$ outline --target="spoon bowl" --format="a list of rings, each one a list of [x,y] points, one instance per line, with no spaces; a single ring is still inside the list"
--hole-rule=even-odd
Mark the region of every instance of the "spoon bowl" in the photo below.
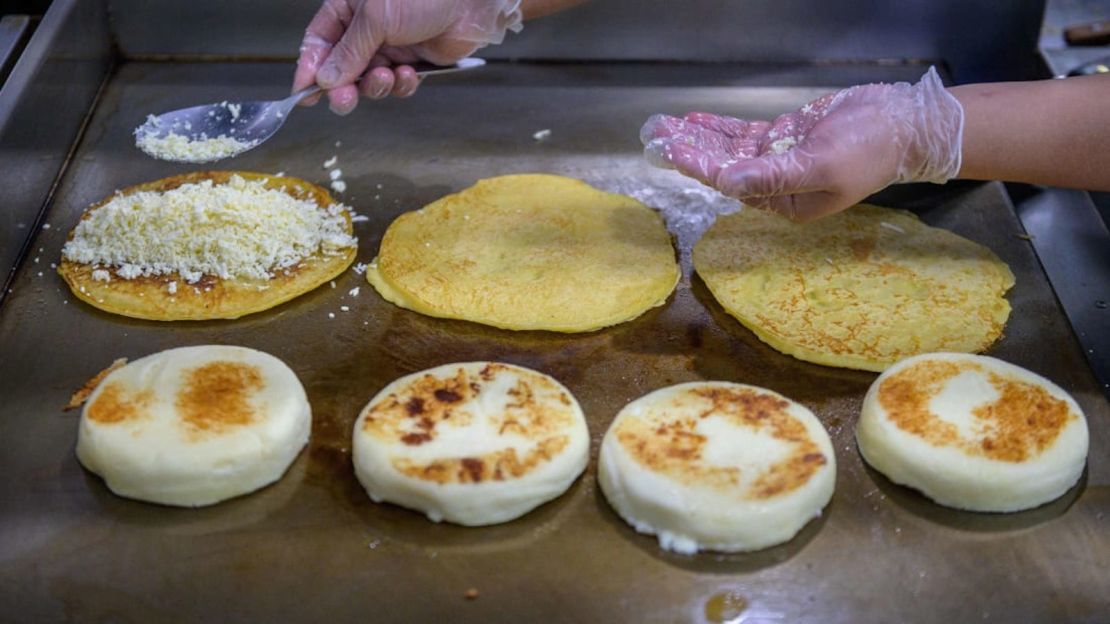
[[[154,158],[179,162],[198,163],[211,162],[235,156],[258,146],[270,138],[281,128],[299,101],[320,91],[319,85],[314,85],[281,100],[261,101],[222,102],[190,107],[148,116],[146,122],[135,129],[136,146]],[[411,64],[419,77],[463,71],[483,66],[485,60],[471,57],[462,59],[454,65],[444,66],[422,63]]]

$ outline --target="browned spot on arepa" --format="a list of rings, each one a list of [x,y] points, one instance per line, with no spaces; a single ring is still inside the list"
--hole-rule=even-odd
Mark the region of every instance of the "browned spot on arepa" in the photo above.
[[[186,372],[183,386],[176,395],[175,406],[179,417],[193,432],[218,433],[234,427],[248,425],[256,419],[256,411],[250,399],[265,386],[261,371],[256,366],[230,361],[215,361]]]

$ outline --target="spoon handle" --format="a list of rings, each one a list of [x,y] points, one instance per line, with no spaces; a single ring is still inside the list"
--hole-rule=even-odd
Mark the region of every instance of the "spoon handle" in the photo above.
[[[416,75],[423,76],[461,71],[485,65],[484,59],[469,57],[461,60],[455,64],[443,66],[421,61],[422,62],[407,64],[414,69]],[[285,101],[289,107],[295,105],[304,99],[320,91],[321,87],[315,84],[287,97]],[[355,79],[355,83],[360,81],[370,72],[368,71]]]

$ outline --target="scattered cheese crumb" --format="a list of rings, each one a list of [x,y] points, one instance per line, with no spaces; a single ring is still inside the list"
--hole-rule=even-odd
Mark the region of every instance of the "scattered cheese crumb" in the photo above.
[[[791,149],[799,142],[796,137],[784,137],[773,142],[770,146],[770,150],[772,153],[777,155],[782,154]]]
[[[346,191],[347,187],[346,183],[341,180],[335,180],[330,183],[330,187],[335,191],[339,193],[342,193]]]
[[[337,149],[338,148],[341,146],[341,141],[336,141],[334,145]]]
[[[282,177],[286,174],[285,173],[284,171],[280,171],[275,174],[273,174],[277,177]]]
[[[167,288],[169,294],[176,294],[177,290],[177,283],[176,281],[172,281],[168,283]]]
[[[332,168],[336,164],[338,159],[337,155],[333,155],[332,157],[323,162],[323,168],[328,169]]]
[[[97,269],[92,272],[91,276],[94,281],[98,281],[111,282],[111,277],[109,271],[101,269]]]
[[[357,215],[352,215],[351,219],[352,223],[365,222],[369,221],[369,217],[364,215],[359,215],[355,214]]]
[[[40,262],[40,258],[39,257],[35,257],[33,261],[36,264]]]
[[[348,306],[344,305],[342,306],[340,306],[340,310],[344,312],[348,312],[350,308]]]
[[[904,229],[894,224],[886,222],[880,222],[881,226],[899,233],[905,233]]]
[[[537,141],[543,141],[547,139],[551,136],[552,132],[550,129],[543,129],[538,131],[533,134],[533,139]]]
[[[333,280],[331,281],[330,282],[330,286],[333,290],[334,289],[337,287],[335,281]]]
[[[367,264],[363,263],[358,263],[352,268],[356,273],[360,275],[364,274],[367,269]]]
[[[265,186],[265,180],[248,181],[234,174],[226,184],[213,184],[211,180],[181,186],[165,192],[144,191],[125,195],[119,194],[81,220],[61,252],[64,258],[75,263],[113,266],[118,277],[125,279],[156,275],[179,275],[186,283],[195,284],[204,274],[222,278],[266,279],[314,254],[335,255],[357,245],[357,239],[347,235],[344,214],[348,209],[339,203],[324,210],[314,203]]]
[[[240,115],[241,109],[241,104],[230,104],[225,102],[225,106],[229,111],[231,115],[231,120],[234,121],[238,119]]]
[[[382,183],[378,183],[377,185],[376,183],[376,189],[380,189],[379,190],[383,188],[383,184]]]
[[[330,312],[328,314],[329,319],[333,319],[335,318],[335,314]]]
[[[42,225],[42,229],[47,230],[49,230],[51,227],[50,223],[45,223]]]
[[[351,289],[348,294],[350,296],[355,297],[359,296],[360,291],[360,287],[356,287],[352,289]]]
[[[337,168],[333,170],[329,173],[331,180],[337,180],[342,177],[342,170]]]

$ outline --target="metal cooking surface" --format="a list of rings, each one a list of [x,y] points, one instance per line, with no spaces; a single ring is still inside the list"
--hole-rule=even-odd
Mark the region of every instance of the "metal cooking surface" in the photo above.
[[[322,617],[379,621],[615,621],[679,621],[730,616],[730,608],[744,603],[743,621],[1093,621],[1109,612],[1110,414],[999,184],[903,188],[885,195],[884,203],[917,208],[924,219],[992,247],[1014,270],[1013,315],[993,354],[1046,375],[1074,394],[1087,413],[1092,433],[1088,473],[1078,488],[1043,508],[1012,515],[970,514],[944,509],[864,468],[853,441],[853,423],[873,374],[810,365],[776,353],[723,312],[691,270],[688,250],[716,213],[734,205],[676,174],[652,169],[640,160],[637,130],[648,114],[702,109],[765,117],[802,103],[824,91],[798,88],[668,88],[644,84],[574,87],[591,69],[546,66],[524,87],[511,80],[521,68],[497,67],[427,84],[413,100],[367,103],[345,120],[323,109],[299,110],[279,136],[223,167],[289,174],[324,183],[323,161],[336,153],[350,190],[342,198],[371,221],[357,224],[361,262],[370,262],[391,219],[484,177],[513,172],[544,171],[579,177],[602,188],[634,195],[663,211],[679,243],[684,277],[670,302],[625,325],[579,336],[507,332],[467,323],[428,318],[387,304],[355,272],[275,310],[231,322],[157,324],[103,314],[73,299],[50,267],[82,209],[115,189],[191,169],[148,159],[132,147],[131,131],[148,113],[238,96],[281,95],[292,67],[281,64],[131,64],[114,75],[47,215],[52,229],[40,232],[0,314],[0,604],[22,621],[67,618],[82,621],[319,621]],[[754,554],[678,556],[659,551],[654,538],[637,534],[610,511],[595,485],[597,443],[623,404],[662,385],[698,379],[724,379],[766,386],[807,404],[829,429],[837,452],[837,491],[826,512],[786,545]],[[60,412],[71,391],[118,356],[136,357],[170,347],[206,343],[238,344],[265,350],[285,360],[304,381],[314,412],[313,441],[281,482],[257,494],[201,510],[172,509],[119,499],[81,468],[73,455],[78,414]],[[510,524],[477,529],[432,524],[416,513],[370,502],[353,477],[348,453],[350,428],[363,403],[394,378],[426,367],[474,359],[505,360],[550,373],[571,388],[586,412],[593,442],[590,468],[565,496]],[[552,138],[536,143],[531,134],[547,127]]]

